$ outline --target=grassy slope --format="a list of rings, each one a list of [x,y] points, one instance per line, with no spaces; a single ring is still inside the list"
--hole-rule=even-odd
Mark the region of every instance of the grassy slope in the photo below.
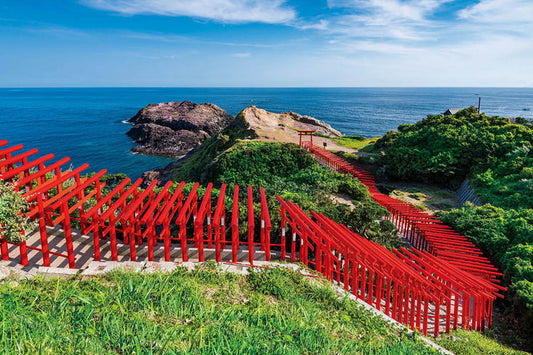
[[[345,135],[347,136],[337,137],[332,139],[338,144],[345,147],[362,151],[365,152],[374,153],[378,151],[374,148],[374,144],[380,137],[367,138],[365,137],[354,135]]]
[[[311,280],[286,269],[275,269],[264,273],[245,276],[216,272],[210,266],[191,272],[181,269],[169,274],[150,274],[114,273],[94,279],[66,281],[62,280],[43,281],[38,279],[0,284],[0,347],[3,353],[84,353],[98,354],[117,353],[257,353],[280,354],[321,353],[366,354],[430,354],[434,351],[422,345],[416,338],[399,332],[350,300],[337,298],[332,289],[316,279]]]
[[[477,355],[481,354],[488,355],[494,355],[505,354],[514,355],[527,354],[527,353],[509,348],[499,343],[495,339],[477,332],[461,330],[458,330],[449,335],[444,335],[436,341],[437,343],[443,347],[453,352],[458,355]]]

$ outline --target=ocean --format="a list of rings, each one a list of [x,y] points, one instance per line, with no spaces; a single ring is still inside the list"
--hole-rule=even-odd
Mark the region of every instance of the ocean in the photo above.
[[[135,179],[144,171],[165,165],[173,159],[135,154],[130,151],[134,144],[126,134],[130,127],[126,122],[143,107],[151,103],[188,100],[198,103],[210,102],[219,106],[233,116],[250,104],[274,112],[292,111],[315,117],[328,123],[345,134],[354,134],[370,137],[381,135],[403,123],[415,123],[430,114],[442,113],[449,108],[461,108],[478,105],[478,97],[482,97],[480,109],[488,115],[533,118],[533,88],[42,88],[0,88],[0,139],[6,139],[12,144],[23,143],[26,149],[39,148],[41,156],[53,152],[58,159],[68,155],[74,167],[89,162],[91,171],[98,171],[105,168],[111,173],[122,172]]]

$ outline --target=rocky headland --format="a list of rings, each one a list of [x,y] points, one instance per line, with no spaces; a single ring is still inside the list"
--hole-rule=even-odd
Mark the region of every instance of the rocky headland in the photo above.
[[[128,121],[134,125],[127,133],[138,145],[134,147],[132,151],[144,154],[177,157],[183,156],[207,139],[223,130],[235,118],[219,107],[211,103],[198,104],[187,101],[181,102],[172,102],[147,105]]]
[[[254,106],[251,106],[244,109],[241,114],[249,125],[256,133],[261,140],[275,140],[289,142],[295,141],[299,137],[294,130],[313,130],[321,134],[336,137],[342,136],[342,133],[332,127],[328,124],[313,117],[308,116],[289,111],[278,114],[261,109]]]
[[[298,143],[298,135],[295,130],[313,130],[321,134],[333,137],[339,137],[343,135],[325,122],[312,117],[292,112],[274,113],[253,106],[247,107],[238,114],[236,119],[217,106],[209,103],[201,104],[196,104],[189,101],[149,105],[139,111],[129,122],[135,124],[127,134],[140,144],[132,149],[133,151],[145,154],[179,157],[185,157],[169,164],[165,167],[147,171],[143,175],[144,184],[148,184],[156,178],[162,185],[173,178],[174,172],[182,166],[186,160],[202,147],[202,143],[212,137],[231,135],[231,131],[245,127],[247,139],[254,137],[259,140]],[[327,140],[329,146],[337,146],[334,142],[327,138],[317,137],[317,145]]]

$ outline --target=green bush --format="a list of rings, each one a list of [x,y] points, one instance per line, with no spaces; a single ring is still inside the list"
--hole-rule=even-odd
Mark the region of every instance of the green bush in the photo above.
[[[513,162],[518,172],[525,166],[531,166],[531,158],[528,154],[533,142],[533,129],[524,125],[511,124],[507,118],[499,117],[490,117],[483,114],[478,114],[475,108],[469,108],[450,116],[430,115],[425,119],[415,124],[403,125],[398,128],[398,132],[390,131],[375,143],[375,147],[384,150],[385,154],[382,159],[386,174],[390,177],[442,184],[458,184],[467,176],[471,174],[475,175],[485,172],[488,168],[497,169],[502,161],[507,159],[513,154],[524,159]],[[496,172],[497,176],[504,176],[503,172],[511,166],[509,164]]]
[[[29,203],[23,198],[21,193],[15,191],[14,186],[4,180],[0,180],[0,236],[10,242],[19,243],[27,239],[27,235],[22,232],[30,233],[36,227],[36,223],[26,219],[25,216],[30,207]]]

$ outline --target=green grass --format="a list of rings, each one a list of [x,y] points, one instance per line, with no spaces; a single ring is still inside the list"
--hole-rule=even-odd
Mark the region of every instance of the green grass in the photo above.
[[[472,331],[472,332],[461,330],[456,330],[452,334],[441,336],[437,341],[438,344],[453,352],[457,355],[478,355],[482,354],[487,355],[492,355],[507,354],[511,355],[528,354],[525,352],[514,350],[499,343],[494,339],[480,333]]]
[[[381,137],[368,138],[360,136],[354,135],[347,135],[345,136],[332,138],[336,143],[340,145],[345,147],[362,151],[370,153],[376,153],[378,149],[374,148],[374,143]]]
[[[6,282],[0,286],[0,346],[3,354],[37,353],[46,354],[154,354],[192,353],[197,354],[383,354],[430,354],[435,352],[421,344],[417,337],[400,332],[348,299],[340,299],[331,288],[318,279],[309,279],[287,270],[276,269],[246,276],[218,272],[212,267],[189,272],[181,268],[169,274],[112,273],[98,278],[46,281],[39,279]]]

